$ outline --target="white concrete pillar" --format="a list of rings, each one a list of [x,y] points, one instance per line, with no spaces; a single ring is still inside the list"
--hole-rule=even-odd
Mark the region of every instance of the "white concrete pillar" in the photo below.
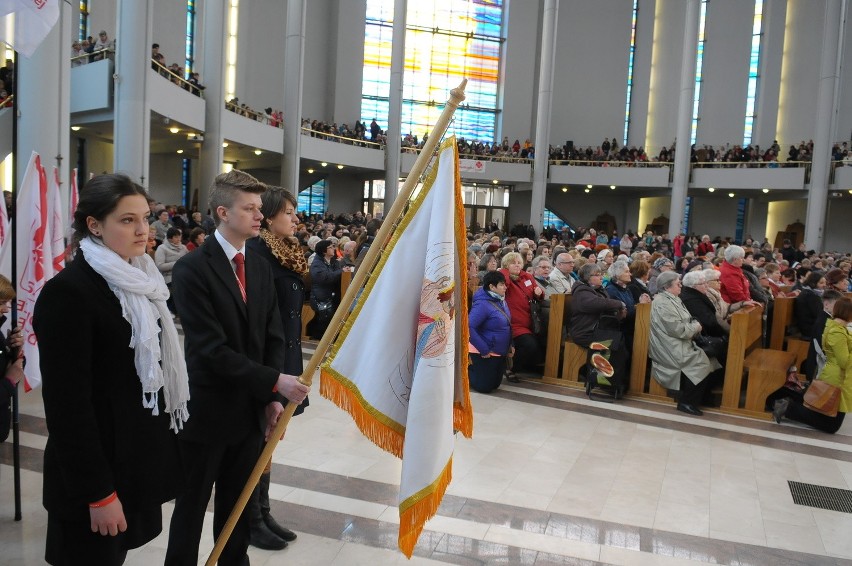
[[[389,94],[388,129],[385,150],[385,187],[384,210],[389,210],[398,194],[401,156],[401,122],[406,30],[407,0],[394,0],[394,7],[392,41],[390,87]]]
[[[225,106],[226,28],[227,15],[229,8],[227,0],[207,0],[204,6],[202,30],[203,50],[201,76],[206,88],[204,92],[205,100],[205,125],[204,140],[201,145],[199,157],[199,174],[200,180],[199,189],[198,208],[204,215],[208,208],[210,189],[216,176],[222,171],[223,151],[222,113],[226,111]]]
[[[297,195],[300,191],[301,123],[304,67],[305,25],[306,8],[305,0],[288,0],[287,5],[286,38],[284,58],[284,150],[281,181],[284,188]]]
[[[150,64],[150,47],[152,35],[152,2],[148,0],[119,0],[117,8],[115,69],[114,80],[114,171],[126,174],[135,182],[147,187],[150,147],[150,110],[146,102],[147,81]]]
[[[817,114],[814,137],[814,148],[805,226],[805,243],[808,249],[821,251],[823,247],[829,186],[829,175],[831,163],[831,148],[834,141],[833,135],[836,128],[838,107],[837,92],[840,75],[840,64],[843,45],[843,36],[841,29],[845,19],[848,0],[826,0],[817,102]]]
[[[69,114],[70,102],[70,52],[68,48],[73,40],[71,28],[71,7],[65,3],[60,3],[61,11],[59,20],[47,37],[29,59],[18,55],[18,81],[15,87],[15,105],[18,116],[17,181],[19,188],[32,152],[36,151],[41,157],[42,164],[50,177],[54,165],[59,169],[61,187],[67,196],[69,172],[76,164],[76,155],[69,154],[70,130]]]
[[[543,219],[547,186],[549,151],[550,125],[550,117],[552,106],[554,66],[554,58],[557,34],[556,25],[558,18],[558,0],[545,0],[543,12],[543,18],[541,40],[541,52],[538,88],[538,101],[536,118],[535,151],[532,191],[529,223],[539,232],[543,229]]]
[[[669,216],[669,234],[673,236],[684,230],[683,220],[689,181],[689,173],[691,150],[691,126],[695,87],[696,57],[700,18],[700,0],[687,0],[684,30],[683,53],[677,123],[677,136],[672,192]]]

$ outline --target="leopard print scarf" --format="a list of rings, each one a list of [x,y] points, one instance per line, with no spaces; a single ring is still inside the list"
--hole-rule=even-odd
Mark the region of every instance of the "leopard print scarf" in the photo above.
[[[295,238],[290,238],[280,239],[275,236],[267,229],[261,229],[260,236],[275,258],[280,262],[282,266],[293,271],[303,277],[308,271],[307,261],[298,242]]]

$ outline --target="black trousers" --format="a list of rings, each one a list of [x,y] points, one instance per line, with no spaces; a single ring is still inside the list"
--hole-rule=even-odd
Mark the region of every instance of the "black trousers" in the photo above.
[[[87,566],[95,564],[105,566],[118,566],[124,563],[128,550],[142,546],[157,536],[162,531],[162,515],[160,506],[156,505],[135,511],[125,509],[125,517],[128,526],[128,530],[115,536],[105,536],[91,531],[89,520],[62,520],[49,512],[47,527],[45,561],[54,566]]]
[[[706,378],[695,385],[684,373],[681,373],[680,384],[680,392],[678,400],[679,403],[692,405],[696,407],[702,403],[709,380]]]
[[[478,354],[470,354],[471,365],[469,367],[469,383],[471,388],[480,393],[489,393],[497,389],[500,385],[502,381],[506,366],[506,357],[502,356],[485,358]]]
[[[251,526],[258,525],[263,521],[263,517],[269,514],[271,509],[269,495],[269,488],[271,481],[271,472],[264,472],[261,476],[244,511],[248,515]]]
[[[215,483],[213,535],[218,538],[260,454],[262,437],[259,429],[232,445],[214,445],[185,441],[179,443],[186,479],[186,488],[183,494],[177,498],[171,522],[165,566],[196,566],[198,562],[198,550],[202,532],[204,516]],[[249,527],[248,514],[243,512],[218,562],[220,566],[241,566],[248,563],[247,550],[249,542]]]
[[[515,371],[530,372],[538,371],[538,366],[543,360],[543,354],[538,337],[532,334],[524,334],[513,339],[515,350],[512,369]]]
[[[787,418],[810,426],[826,433],[833,434],[837,432],[841,426],[845,417],[845,413],[840,412],[833,418],[811,410],[791,397],[790,403],[784,415]]]

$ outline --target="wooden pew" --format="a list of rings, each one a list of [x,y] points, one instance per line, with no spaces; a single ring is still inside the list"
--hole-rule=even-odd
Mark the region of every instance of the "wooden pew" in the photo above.
[[[546,344],[545,359],[543,374],[543,380],[556,380],[559,375],[559,365],[561,354],[563,335],[563,329],[567,316],[567,306],[570,305],[570,301],[566,299],[567,295],[563,294],[552,294],[550,297],[550,313],[548,325]]]
[[[795,299],[791,297],[781,297],[774,300],[773,319],[770,334],[769,349],[774,350],[782,350],[793,352],[796,357],[795,363],[799,369],[807,356],[809,344],[806,340],[787,336],[788,328],[793,324],[794,308],[794,303]]]
[[[643,304],[639,303],[636,307],[636,312],[633,345],[630,372],[630,385],[626,396],[641,398],[650,398],[660,401],[673,402],[673,399],[669,398],[666,389],[662,386],[649,374],[648,369],[650,362],[649,356],[651,303]]]
[[[795,362],[795,354],[778,350],[761,348],[762,332],[762,307],[748,307],[732,315],[728,354],[726,362],[721,409],[725,412],[730,412],[760,418],[767,418],[767,414],[764,410],[765,399],[770,393],[783,386],[788,368]],[[743,373],[744,369],[748,371],[745,405],[740,407]]]
[[[584,386],[579,380],[579,370],[586,362],[586,350],[565,339],[565,330],[570,313],[571,294],[551,294],[550,299],[550,315],[547,338],[545,363],[542,382],[581,388]]]

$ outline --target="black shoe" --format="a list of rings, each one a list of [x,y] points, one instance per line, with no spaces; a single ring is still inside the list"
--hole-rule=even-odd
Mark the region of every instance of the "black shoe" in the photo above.
[[[253,546],[265,550],[275,551],[282,550],[288,546],[288,543],[271,531],[263,521],[258,521],[251,525],[249,543]]]
[[[513,383],[520,383],[520,380],[514,372],[510,370],[507,370],[505,375],[508,382]]]
[[[773,409],[773,417],[776,423],[780,424],[789,406],[790,400],[787,398],[776,400]]]
[[[703,412],[694,406],[690,404],[682,403],[677,403],[677,410],[691,415],[698,416],[702,416]]]
[[[273,517],[269,514],[264,514],[263,519],[266,526],[270,531],[283,540],[289,543],[294,541],[297,537],[296,533],[287,528],[284,527],[277,523]]]

